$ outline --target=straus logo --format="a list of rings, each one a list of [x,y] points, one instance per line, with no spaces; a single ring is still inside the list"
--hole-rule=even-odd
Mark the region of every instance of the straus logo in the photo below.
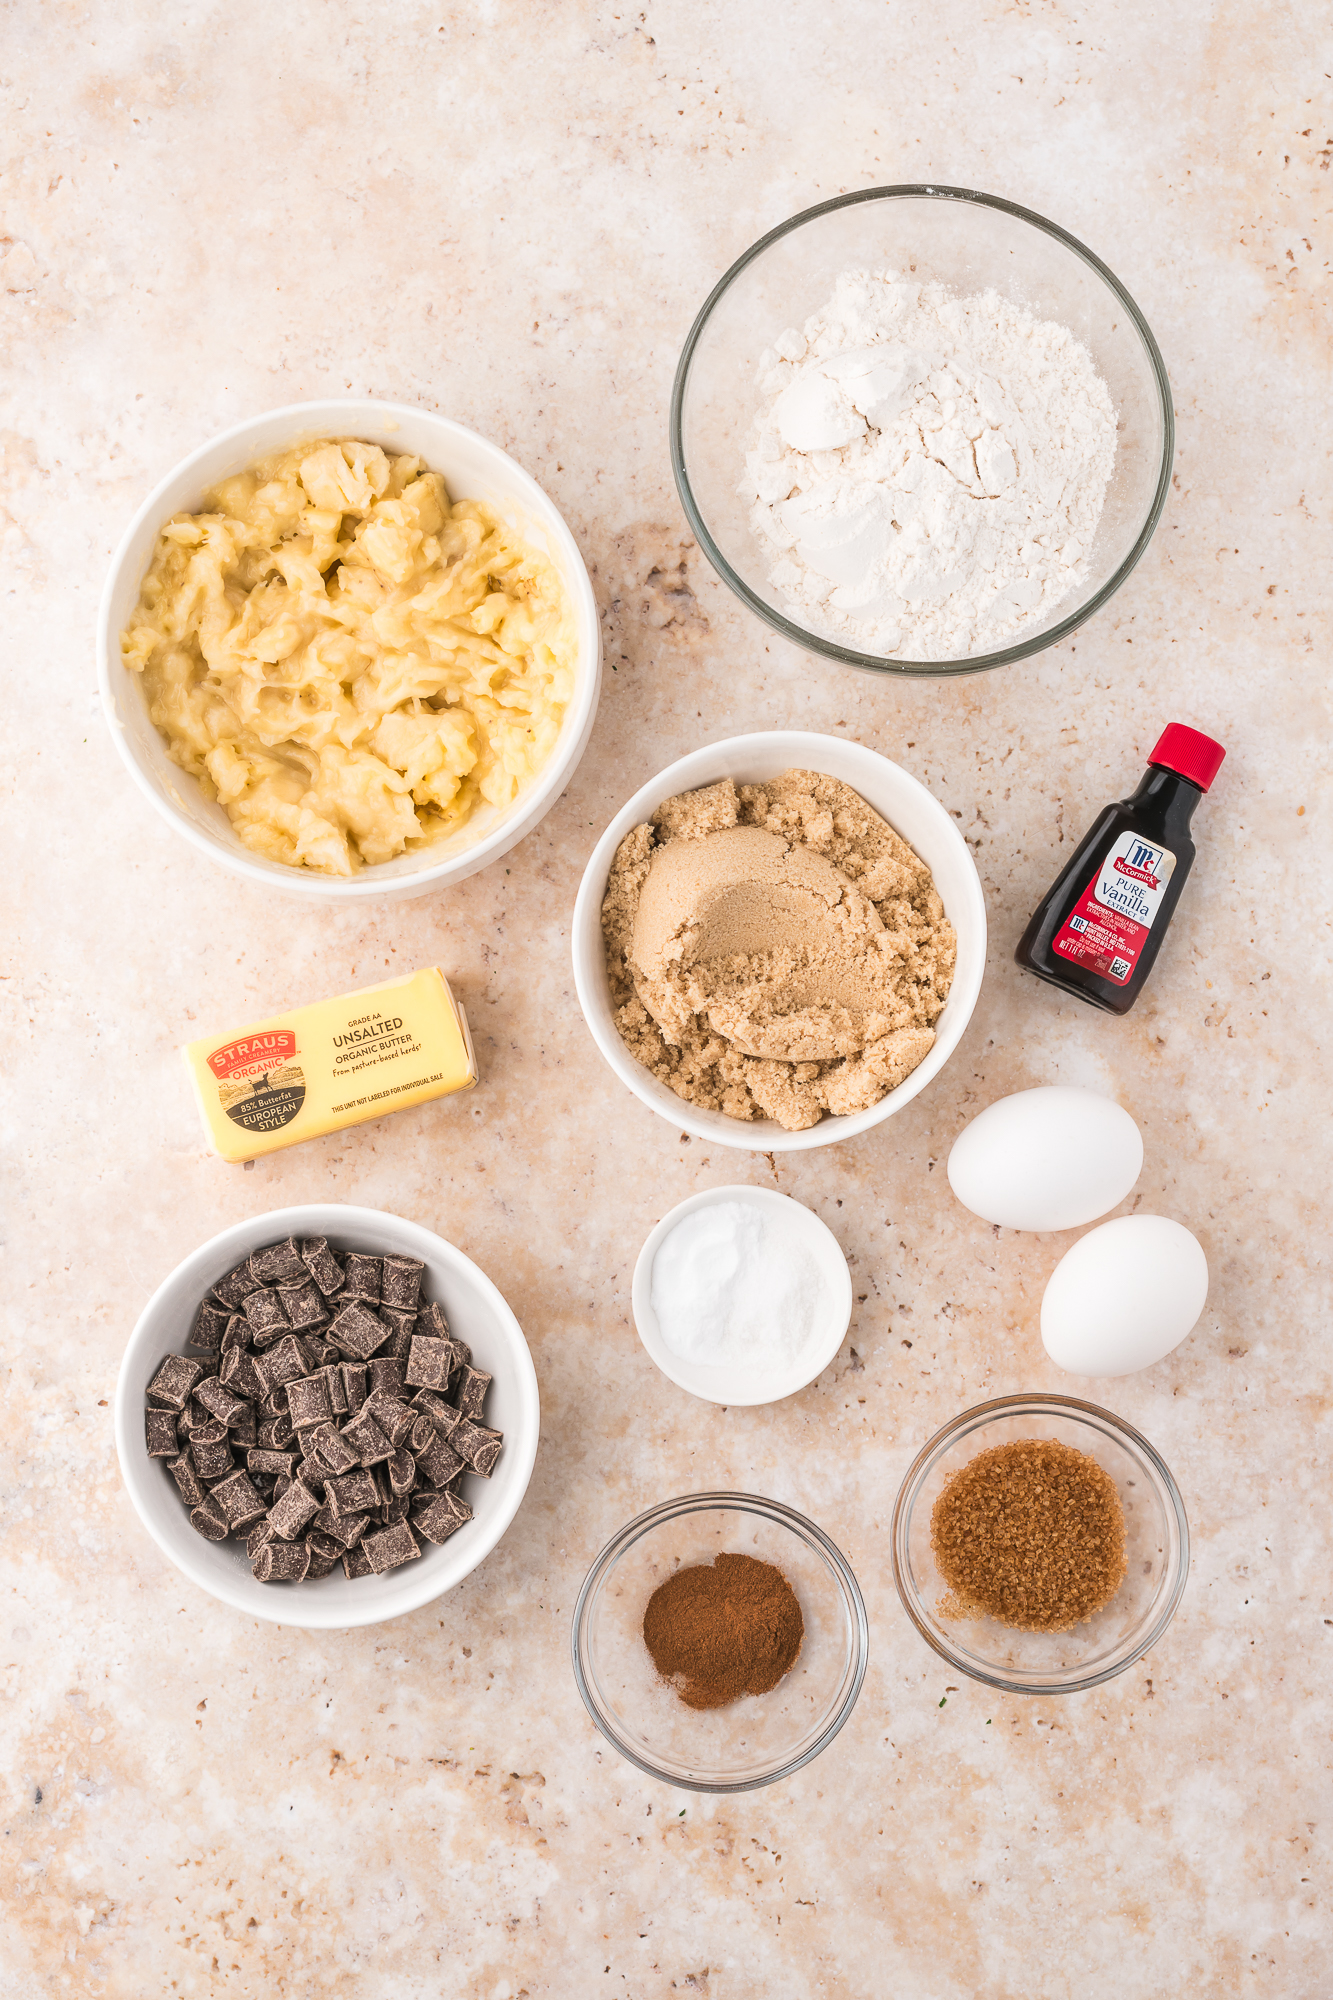
[[[219,1101],[229,1117],[246,1130],[262,1132],[279,1129],[289,1123],[301,1109],[306,1092],[304,1073],[299,1064],[295,1032],[283,1029],[254,1034],[220,1047],[207,1056],[208,1066],[218,1080]]]

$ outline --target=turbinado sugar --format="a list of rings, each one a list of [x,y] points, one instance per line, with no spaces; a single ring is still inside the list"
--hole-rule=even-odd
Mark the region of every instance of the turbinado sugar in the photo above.
[[[711,1563],[682,1568],[653,1592],[644,1615],[643,1636],[657,1673],[673,1683],[680,1700],[693,1709],[721,1708],[747,1694],[763,1694],[774,1688],[794,1664],[803,1643],[804,1625],[799,1603],[785,1575],[775,1566],[749,1556],[721,1553]]]
[[[1115,1481],[1090,1456],[1058,1441],[1027,1439],[984,1450],[951,1477],[933,1504],[930,1545],[949,1593],[937,1608],[943,1617],[987,1615],[1015,1629],[1057,1632],[1087,1620],[1115,1596],[1126,1574],[1125,1521]]]

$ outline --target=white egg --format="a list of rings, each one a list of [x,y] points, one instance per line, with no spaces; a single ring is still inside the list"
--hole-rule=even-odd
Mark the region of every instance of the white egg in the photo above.
[[[1087,1233],[1064,1255],[1047,1284],[1041,1308],[1042,1340],[1051,1359],[1063,1370],[1088,1377],[1116,1377],[1149,1367],[1171,1352],[1193,1329],[1205,1306],[1209,1281],[1205,1253],[1195,1237],[1179,1223],[1160,1216],[1136,1215],[1116,1218]]]
[[[1064,1085],[1034,1088],[1002,1098],[977,1115],[955,1141],[946,1168],[955,1196],[972,1212],[992,1223],[1024,1231],[1057,1231],[1081,1226],[1109,1212],[1128,1194],[1140,1174],[1143,1158],[1142,1138],[1132,1116],[1112,1100],[1090,1091]]]

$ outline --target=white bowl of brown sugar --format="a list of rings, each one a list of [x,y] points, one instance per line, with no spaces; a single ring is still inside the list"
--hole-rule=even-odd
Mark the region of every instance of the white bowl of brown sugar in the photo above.
[[[760,1152],[809,1150],[858,1135],[902,1109],[937,1077],[963,1036],[981,987],[986,951],[986,908],[972,855],[949,813],[910,772],[862,744],[809,732],[773,731],[725,739],[678,760],[634,793],[601,836],[585,869],[574,913],[572,948],[577,993],[587,1025],[610,1068],[641,1102],[679,1129],[712,1143]]]

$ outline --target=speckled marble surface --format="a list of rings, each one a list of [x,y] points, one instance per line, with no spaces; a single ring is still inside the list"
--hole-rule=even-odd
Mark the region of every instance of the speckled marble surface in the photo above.
[[[1331,57],[1313,10],[1258,0],[1128,5],[772,6],[523,4],[126,8],[53,4],[6,12],[0,222],[6,624],[4,1605],[1,1985],[7,1995],[658,1996],[1088,1996],[1327,1993],[1330,1673],[1326,1241],[1326,747],[1327,381]],[[607,686],[589,754],[556,810],[511,858],[447,896],[346,917],[270,905],[190,854],[129,785],[96,709],[91,632],[106,558],[143,491],[199,440],[256,409],[347,389],[428,403],[502,441],[548,488],[582,540],[605,615]],[[931,177],[1004,193],[1062,221],[1121,273],[1160,336],[1180,411],[1177,471],[1161,532],[1126,588],[1076,639],[1015,670],[958,685],[881,686],[786,649],[733,604],[687,541],[666,462],[665,411],[678,343],[713,279],[764,227],[840,188]],[[148,1293],[189,1248],[230,1220],[291,1201],[337,1197],[398,1209],[458,1241],[504,1288],[528,1333],[544,1396],[543,1443],[526,1505],[495,1555],[448,1599],[378,1631],[316,1636],[247,1624],[196,1592],[158,1556],[120,1489],[108,1410],[123,1340]],[[960,816],[988,895],[993,961],[966,1041],[939,1082],[888,1125],[835,1151],[769,1163],[689,1144],[615,1086],[578,1017],[566,958],[569,909],[593,838],[629,790],[700,740],[779,722],[851,734],[904,761]],[[1183,1486],[1196,1542],[1189,1591],[1164,1644],[1116,1683],[1062,1703],[1003,1699],[949,1678],[899,1613],[885,1553],[893,1494],[916,1446],[961,1405],[1007,1388],[1070,1385],[1045,1362],[1036,1321],[1043,1280],[1068,1240],[995,1235],[951,1202],[942,1160],[969,1113],[1007,1090],[1052,1079],[1089,1083],[1132,1109],[1148,1143],[1137,1199],[1198,1231],[1214,1275],[1204,1321],[1169,1361],[1098,1393],[1156,1441]],[[862,1702],[832,1750],[787,1785],[725,1802],[675,1794],[620,1763],[586,1720],[567,1667],[568,1619],[586,1564],[613,1528],[658,1497],[705,1484],[750,1486],[810,1510],[847,1551],[867,1593],[874,1651]],[[858,1302],[847,1346],[816,1386],[779,1408],[725,1412],[691,1402],[657,1375],[633,1335],[627,1282],[650,1223],[687,1191],[741,1177],[785,1189],[826,1217],[850,1255]],[[186,1036],[433,961],[454,978],[478,1029],[481,1092],[236,1170],[204,1152],[176,1051]],[[1021,978],[1008,955],[1026,913],[1097,806],[1128,788],[1165,717],[1213,730],[1231,753],[1198,823],[1201,860],[1145,1000],[1122,1025]]]

